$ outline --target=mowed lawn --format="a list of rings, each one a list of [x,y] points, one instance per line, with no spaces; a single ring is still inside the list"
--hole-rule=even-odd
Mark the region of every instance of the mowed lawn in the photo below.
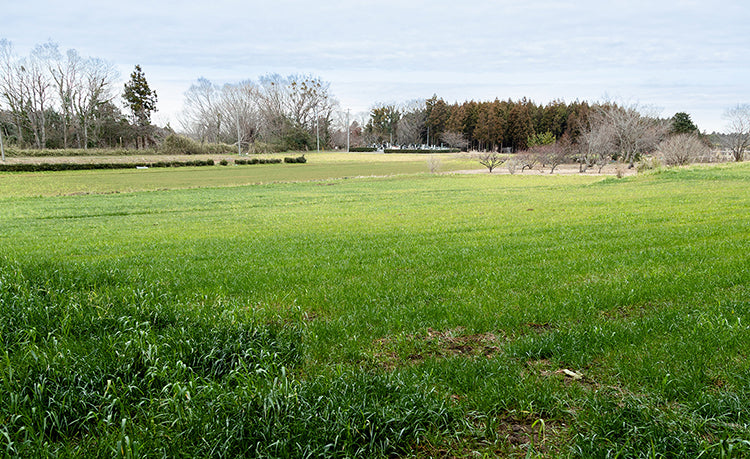
[[[745,164],[670,170],[622,179],[577,175],[432,175],[405,168],[409,175],[344,180],[312,162],[278,169],[273,179],[251,180],[234,175],[258,166],[181,170],[0,175],[0,391],[0,448],[10,455],[110,456],[383,457],[569,456],[590,457],[745,457],[750,452],[750,168]],[[139,182],[141,172],[160,174],[157,186]]]

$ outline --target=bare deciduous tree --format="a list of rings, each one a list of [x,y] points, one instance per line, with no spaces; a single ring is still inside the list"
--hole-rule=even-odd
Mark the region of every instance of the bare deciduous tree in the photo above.
[[[423,105],[420,107],[408,106],[402,109],[401,116],[398,121],[396,130],[398,143],[402,145],[418,145],[422,143],[423,132],[426,128],[427,112]]]
[[[185,94],[185,104],[180,120],[182,127],[191,136],[199,141],[234,143],[238,145],[238,150],[261,137],[268,142],[278,141],[287,136],[295,142],[314,140],[317,133],[325,144],[328,140],[329,128],[333,121],[335,102],[329,94],[329,84],[316,77],[304,75],[294,75],[286,77],[274,74],[261,77],[258,83],[248,80],[219,87],[204,78],[199,79]]]
[[[663,163],[670,166],[686,165],[708,156],[711,150],[694,134],[678,134],[669,138],[661,143],[658,148],[659,154]]]
[[[572,146],[569,137],[565,136],[554,143],[543,145],[537,145],[530,150],[530,154],[535,155],[538,157],[542,164],[550,167],[550,174],[553,174],[557,167],[565,163],[571,159]]]
[[[750,104],[739,104],[725,111],[724,117],[727,121],[727,128],[728,132],[725,138],[725,146],[730,150],[735,161],[744,161],[745,152],[750,146]]]
[[[430,156],[427,161],[428,169],[429,167],[430,172],[434,174],[438,172],[441,168],[442,162],[440,157],[436,155],[430,155]]]
[[[200,142],[211,141],[218,142],[218,101],[219,97],[218,92],[218,88],[206,78],[199,78],[196,83],[192,84],[185,94],[184,108],[180,118],[180,122],[183,128],[187,133]]]
[[[27,122],[27,116],[26,114],[27,106],[24,102],[25,98],[23,91],[23,87],[20,83],[21,73],[21,66],[19,58],[15,54],[13,48],[12,43],[3,38],[0,42],[0,92],[12,115],[14,125],[15,123],[18,140],[22,145],[24,143],[23,132],[23,127]]]
[[[628,163],[628,167],[632,168],[638,155],[652,151],[666,135],[668,126],[655,118],[642,115],[635,106],[627,107],[620,107],[614,104],[606,104],[596,107],[603,122],[609,124],[613,137],[613,141],[624,162]]]
[[[89,130],[94,120],[95,112],[99,106],[114,99],[113,86],[118,74],[114,66],[109,62],[96,58],[88,58],[83,63],[83,73],[80,80],[80,84],[73,93],[73,109],[81,131],[83,148],[87,149],[89,137]]]
[[[222,115],[221,119],[225,119],[224,131],[220,132],[221,140],[227,143],[237,141],[238,152],[242,151],[243,145],[248,145],[254,141],[259,129],[257,111],[257,88],[252,81],[244,81],[237,84],[225,84],[222,88],[220,102],[218,106],[218,112]]]
[[[458,148],[464,150],[468,147],[468,141],[463,133],[452,131],[445,131],[440,136],[442,141],[452,148]]]
[[[538,153],[527,150],[521,152],[516,154],[515,158],[516,160],[516,164],[521,166],[521,173],[526,169],[531,170],[538,164],[541,158]]]
[[[505,158],[497,152],[493,151],[489,151],[479,155],[479,163],[484,166],[488,168],[489,173],[492,173],[493,169],[500,166],[505,162]]]
[[[54,58],[57,51],[56,45],[51,42],[36,46],[27,58],[18,58],[13,54],[11,43],[4,40],[0,45],[2,49],[2,92],[5,99],[14,115],[20,136],[24,125],[30,128],[34,136],[34,143],[37,148],[46,148],[46,111],[51,105],[51,93],[52,79],[48,71],[49,63]]]
[[[599,174],[602,169],[612,158],[614,150],[614,134],[611,126],[605,119],[599,111],[593,111],[588,118],[588,123],[579,126],[580,133],[578,138],[577,159],[579,163],[579,172],[586,172],[587,168],[595,165],[599,165]]]
[[[58,57],[55,61],[51,63],[50,72],[54,81],[55,87],[60,104],[62,123],[63,144],[64,148],[68,148],[69,137],[71,128],[74,122],[74,100],[76,92],[79,91],[80,75],[82,71],[82,59],[75,50],[69,50],[66,54],[64,58]]]

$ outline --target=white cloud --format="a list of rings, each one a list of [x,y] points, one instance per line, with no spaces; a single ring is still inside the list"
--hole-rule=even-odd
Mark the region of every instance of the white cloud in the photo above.
[[[0,37],[12,40],[22,52],[50,38],[62,46],[114,61],[126,79],[136,62],[142,65],[151,84],[160,94],[160,113],[156,120],[172,118],[182,104],[182,94],[200,75],[218,82],[254,79],[265,73],[315,73],[328,80],[343,106],[366,107],[379,100],[403,100],[436,94],[451,100],[530,97],[541,104],[555,98],[597,100],[606,93],[665,107],[665,111],[689,111],[701,129],[722,129],[721,113],[729,105],[750,101],[750,66],[746,58],[750,35],[746,32],[750,11],[743,1],[717,0],[710,5],[695,1],[526,1],[460,2],[441,0],[326,1],[281,0],[273,2],[223,0],[101,2],[32,0],[5,5],[0,20]]]

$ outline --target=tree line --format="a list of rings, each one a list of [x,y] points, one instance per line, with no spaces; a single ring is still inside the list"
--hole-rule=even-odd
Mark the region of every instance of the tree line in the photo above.
[[[382,143],[440,145],[473,150],[495,150],[518,151],[526,150],[535,135],[549,133],[556,138],[561,138],[565,135],[576,136],[581,125],[585,124],[590,108],[587,102],[575,102],[568,104],[558,99],[545,105],[538,105],[525,98],[518,101],[497,99],[487,102],[468,101],[450,104],[435,96],[422,102],[410,102],[399,108],[394,104],[376,106],[372,109],[369,120],[364,130],[366,142]]]
[[[441,146],[483,152],[535,152],[555,164],[557,157],[578,161],[583,169],[617,157],[631,165],[643,153],[652,151],[678,133],[693,137],[689,144],[709,143],[685,112],[666,120],[644,112],[637,106],[627,106],[609,102],[553,101],[542,105],[525,98],[518,100],[469,101],[449,103],[437,96],[398,104],[375,104],[369,112],[352,118],[341,110],[326,81],[309,74],[278,75],[270,73],[257,79],[219,85],[201,77],[185,92],[184,107],[178,119],[182,133],[201,144],[230,144],[240,152],[253,152],[398,145],[404,147]],[[2,39],[0,45],[0,135],[10,144],[22,147],[46,148],[133,147],[154,146],[173,130],[168,126],[164,130],[151,125],[151,113],[156,111],[157,95],[149,86],[141,67],[137,65],[121,92],[116,88],[119,75],[113,64],[96,57],[83,57],[73,48],[63,53],[54,41],[35,46],[27,56],[17,56],[10,42]],[[727,110],[728,134],[717,135],[734,160],[742,160],[750,143],[750,105],[739,105]]]
[[[150,113],[155,110],[156,93],[150,89],[141,69],[138,65],[123,89],[123,103],[131,112],[130,116],[124,115],[114,99],[120,94],[116,89],[119,73],[113,64],[101,58],[81,56],[74,48],[62,53],[58,44],[51,41],[35,46],[26,57],[17,55],[10,40],[2,39],[0,43],[0,103],[0,134],[11,144],[24,148],[58,148],[127,147],[145,145],[150,134]]]
[[[201,143],[227,143],[237,145],[239,150],[310,150],[332,146],[333,122],[337,102],[330,94],[330,84],[313,75],[291,75],[284,77],[275,73],[260,77],[257,81],[249,80],[219,86],[204,78],[198,79],[185,93],[184,107],[179,119],[183,132]]]
[[[372,108],[363,131],[363,141],[370,144],[437,145],[483,152],[522,153],[508,166],[531,167],[537,162],[555,167],[562,162],[579,162],[582,171],[594,166],[601,167],[616,158],[633,167],[636,160],[646,153],[658,153],[666,164],[685,164],[696,161],[711,161],[724,159],[712,151],[713,147],[723,147],[728,153],[728,159],[742,161],[750,144],[750,105],[738,105],[727,110],[724,116],[728,123],[728,133],[707,135],[700,132],[687,113],[679,112],[670,118],[662,118],[637,105],[627,105],[610,102],[591,103],[575,101],[570,104],[558,99],[541,106],[525,98],[517,101],[496,99],[488,102],[470,101],[448,104],[441,98],[435,96],[425,101],[412,101],[399,106],[395,104],[379,104]],[[484,157],[490,171],[498,165],[499,157]]]

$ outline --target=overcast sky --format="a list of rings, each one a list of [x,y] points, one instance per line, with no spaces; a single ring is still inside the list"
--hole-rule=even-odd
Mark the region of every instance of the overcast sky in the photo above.
[[[123,83],[138,63],[160,97],[155,122],[177,127],[185,90],[201,76],[219,84],[251,79],[270,73],[302,73],[315,75],[331,83],[331,90],[343,109],[366,111],[377,102],[400,102],[437,95],[449,102],[461,101],[528,98],[541,105],[556,99],[598,101],[609,99],[656,109],[664,118],[685,110],[702,131],[724,130],[723,111],[738,103],[750,103],[750,5],[745,0],[683,1],[668,0],[590,1],[463,1],[450,0],[308,1],[295,0],[245,1],[217,0],[160,1],[0,0],[0,38],[11,40],[18,54],[27,54],[34,45],[52,39],[64,50],[74,47],[81,55],[105,58],[118,66]]]

